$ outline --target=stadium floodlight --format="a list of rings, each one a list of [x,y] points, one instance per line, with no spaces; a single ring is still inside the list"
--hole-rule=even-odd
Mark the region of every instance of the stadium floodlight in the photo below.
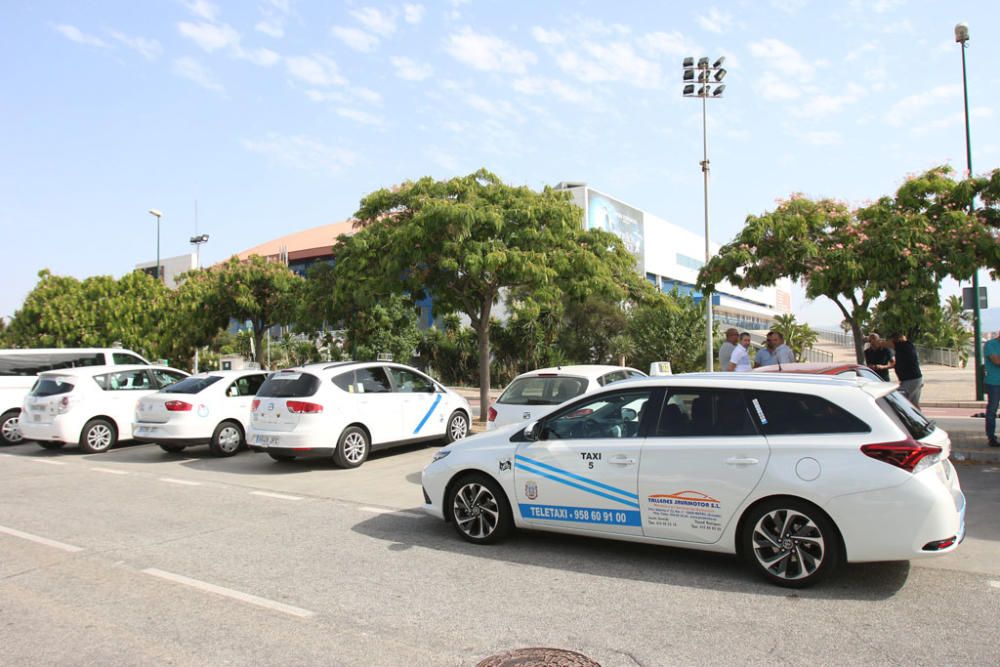
[[[694,67],[695,62],[693,58],[691,57],[686,57],[683,61],[683,67],[687,68]]]
[[[699,59],[697,66],[700,68],[708,68],[708,64],[709,60],[707,57],[703,57]]]
[[[712,97],[721,97],[726,87],[725,83],[720,85],[716,86],[712,93]]]
[[[685,69],[683,76],[683,81],[693,81],[695,78],[695,69]]]
[[[686,96],[692,96],[694,95],[695,87],[692,83],[691,85],[686,85],[683,90],[683,94]]]
[[[724,55],[715,61],[715,62],[712,66],[713,69],[717,69],[721,68],[726,59]]]
[[[723,80],[727,73],[727,70],[719,68],[715,73],[714,78],[715,82],[719,82]]]

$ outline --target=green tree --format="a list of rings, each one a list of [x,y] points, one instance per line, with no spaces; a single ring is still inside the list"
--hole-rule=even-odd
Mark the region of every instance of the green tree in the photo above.
[[[704,300],[696,302],[693,297],[677,295],[676,291],[671,294],[660,295],[650,302],[643,303],[630,312],[628,330],[635,351],[632,357],[632,365],[640,369],[647,369],[653,361],[669,361],[674,373],[693,372],[704,368],[705,358],[705,311]]]
[[[813,347],[818,337],[817,333],[807,324],[798,322],[793,314],[783,314],[775,317],[773,329],[784,336],[785,342],[794,353],[796,361],[803,361],[805,352]]]
[[[429,292],[433,295],[436,314],[459,312],[467,316],[477,337],[481,404],[488,405],[490,381],[490,322],[495,304],[508,293],[521,308],[557,302],[565,292],[581,298],[591,293],[616,294],[623,299],[628,289],[615,279],[635,262],[618,238],[608,233],[581,230],[581,213],[565,194],[548,188],[541,192],[507,185],[491,172],[481,170],[468,176],[442,181],[427,178],[374,192],[364,198],[356,215],[361,230],[351,238],[347,249],[342,236],[336,267],[339,283],[360,287],[367,295],[402,291],[418,298]],[[363,287],[365,282],[376,284],[374,288]]]

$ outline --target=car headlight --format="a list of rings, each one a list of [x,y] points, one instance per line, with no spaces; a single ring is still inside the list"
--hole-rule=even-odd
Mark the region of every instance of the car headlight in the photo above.
[[[448,456],[452,451],[447,449],[442,449],[435,453],[432,459],[432,462],[436,462]]]

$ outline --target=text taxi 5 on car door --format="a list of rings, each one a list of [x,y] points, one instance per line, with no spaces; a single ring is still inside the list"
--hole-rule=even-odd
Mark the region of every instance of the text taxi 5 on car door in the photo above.
[[[694,374],[623,382],[568,403],[540,421],[483,434],[440,450],[423,474],[426,511],[453,524],[463,538],[478,544],[499,540],[515,526],[741,554],[768,580],[795,588],[813,583],[844,562],[899,560],[949,553],[963,540],[965,503],[956,472],[948,460],[950,441],[891,385],[858,379]]]

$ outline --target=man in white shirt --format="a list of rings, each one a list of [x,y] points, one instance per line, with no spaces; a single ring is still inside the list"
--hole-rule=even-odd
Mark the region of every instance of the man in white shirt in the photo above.
[[[738,345],[739,334],[737,328],[730,328],[725,331],[725,339],[719,350],[719,369],[722,371],[728,371],[731,354]]]
[[[732,352],[728,368],[729,371],[740,372],[748,372],[752,370],[751,361],[749,355],[749,349],[751,338],[749,333],[744,332],[739,335],[739,343]]]

